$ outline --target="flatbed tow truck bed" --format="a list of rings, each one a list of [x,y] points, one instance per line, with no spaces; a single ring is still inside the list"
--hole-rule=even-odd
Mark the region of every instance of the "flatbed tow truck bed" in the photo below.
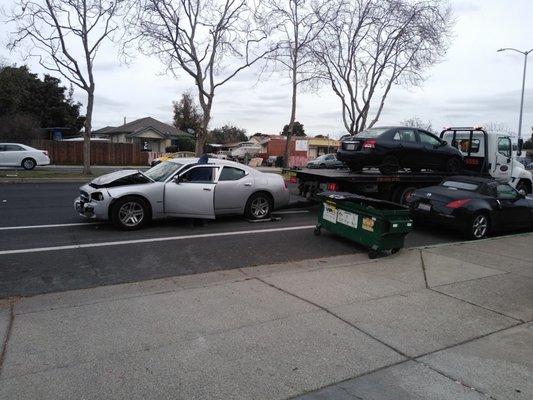
[[[297,183],[301,196],[311,198],[319,191],[328,190],[340,191],[361,194],[370,197],[388,200],[403,204],[408,195],[415,189],[439,184],[448,175],[444,173],[426,172],[411,173],[406,171],[393,174],[384,175],[376,169],[369,169],[362,172],[353,172],[348,169],[290,169],[282,171],[286,180]]]

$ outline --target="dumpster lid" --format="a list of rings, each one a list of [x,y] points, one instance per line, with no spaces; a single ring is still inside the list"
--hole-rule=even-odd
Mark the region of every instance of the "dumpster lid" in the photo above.
[[[347,201],[367,204],[379,209],[392,209],[401,210],[408,209],[408,207],[392,202],[384,200],[371,198],[368,197],[347,192],[325,191],[316,194],[316,196],[323,199],[327,199],[337,201]]]

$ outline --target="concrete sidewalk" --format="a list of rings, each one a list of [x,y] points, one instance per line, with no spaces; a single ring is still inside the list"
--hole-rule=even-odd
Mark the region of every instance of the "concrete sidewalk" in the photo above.
[[[396,255],[371,261],[363,254],[223,271],[175,278],[44,295],[5,302],[0,310],[0,338],[4,344],[0,360],[0,399],[281,399],[300,396],[304,399],[533,399],[533,233],[482,241],[402,251]]]

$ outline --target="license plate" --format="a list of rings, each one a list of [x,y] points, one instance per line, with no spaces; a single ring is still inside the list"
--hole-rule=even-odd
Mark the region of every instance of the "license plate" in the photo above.
[[[418,209],[419,209],[423,211],[429,211],[427,212],[431,211],[431,205],[424,203],[419,203],[418,205]]]
[[[355,150],[355,144],[346,144],[346,150]]]

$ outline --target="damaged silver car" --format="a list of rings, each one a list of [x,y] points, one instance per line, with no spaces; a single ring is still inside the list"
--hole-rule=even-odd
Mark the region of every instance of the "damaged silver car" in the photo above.
[[[122,229],[131,230],[140,228],[152,219],[171,217],[179,217],[213,219],[217,216],[230,214],[243,215],[250,219],[267,219],[274,209],[287,205],[289,201],[289,192],[283,179],[280,175],[262,172],[239,163],[218,159],[209,159],[208,164],[199,164],[197,158],[180,158],[163,162],[144,172],[137,170],[122,170],[101,176],[80,188],[80,196],[74,200],[75,209],[81,215],[90,219],[109,220]]]

